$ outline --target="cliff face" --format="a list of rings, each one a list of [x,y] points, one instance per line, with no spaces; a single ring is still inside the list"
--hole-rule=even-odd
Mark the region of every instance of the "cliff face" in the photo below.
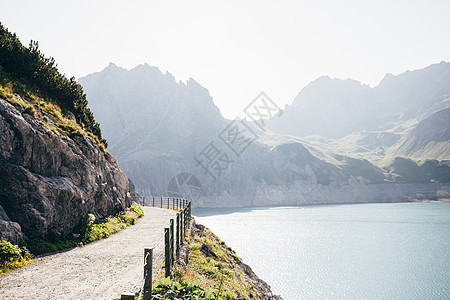
[[[43,237],[69,232],[91,213],[100,219],[124,209],[131,204],[127,177],[119,168],[117,162],[111,155],[103,153],[92,138],[78,134],[73,134],[60,130],[49,130],[49,115],[37,109],[36,115],[32,116],[19,106],[14,106],[0,98],[0,238],[6,238],[14,243],[23,244],[27,237]]]

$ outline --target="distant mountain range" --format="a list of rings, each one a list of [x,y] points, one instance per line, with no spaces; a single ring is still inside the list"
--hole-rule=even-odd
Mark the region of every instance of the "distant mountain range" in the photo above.
[[[118,160],[121,167],[134,184],[137,191],[147,197],[171,194],[193,197],[197,206],[234,206],[321,203],[407,201],[418,199],[450,198],[450,135],[449,131],[450,93],[450,63],[441,62],[421,70],[406,72],[397,76],[387,75],[377,87],[373,88],[353,80],[342,80],[322,77],[312,82],[299,93],[291,105],[286,107],[281,115],[265,121],[266,128],[262,128],[251,122],[226,120],[215,105],[208,91],[191,78],[186,83],[176,82],[172,75],[145,64],[128,71],[113,64],[101,71],[79,79],[88,97],[89,105],[101,127],[104,136],[109,142],[109,150]]]
[[[422,70],[408,71],[397,76],[387,74],[377,87],[372,88],[352,79],[343,80],[321,77],[307,85],[295,98],[292,105],[286,107],[282,117],[272,119],[271,128],[282,133],[298,136],[319,135],[326,138],[338,139],[355,132],[360,132],[364,130],[385,130],[392,129],[401,122],[411,120],[420,121],[445,108],[450,105],[450,63],[442,62],[430,66]]]

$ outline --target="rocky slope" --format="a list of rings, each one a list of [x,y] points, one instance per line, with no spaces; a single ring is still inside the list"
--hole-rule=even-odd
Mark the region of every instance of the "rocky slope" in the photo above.
[[[56,120],[54,116],[39,109],[36,104],[31,114],[19,105],[15,106],[0,98],[0,237],[5,238],[17,244],[24,244],[27,238],[57,236],[61,234],[68,233],[91,213],[100,219],[124,209],[131,204],[131,198],[128,192],[128,179],[119,168],[115,159],[109,154],[103,152],[92,138],[73,132],[61,130],[55,126]],[[19,95],[15,95],[13,101],[23,102]]]
[[[450,107],[433,114],[420,122],[409,132],[401,137],[401,139],[391,147],[388,148],[387,156],[400,156],[415,159],[429,159],[450,160]]]
[[[391,201],[408,201],[416,199],[449,197],[449,190],[445,175],[450,167],[437,161],[427,165],[441,170],[432,178],[417,180],[385,160],[387,148],[398,142],[420,120],[389,120],[384,123],[377,119],[377,128],[384,124],[393,130],[366,131],[365,135],[352,130],[354,120],[346,115],[347,106],[337,109],[327,109],[323,116],[316,117],[317,128],[336,127],[337,136],[350,131],[355,137],[345,136],[346,141],[315,136],[299,137],[260,129],[252,123],[224,120],[207,90],[191,79],[186,83],[176,83],[171,74],[163,74],[156,68],[144,64],[128,71],[112,64],[102,71],[79,79],[85,90],[95,117],[101,124],[103,133],[110,143],[110,151],[117,157],[122,168],[133,181],[137,191],[147,197],[166,195],[176,196],[181,195],[193,199],[196,206],[232,206],[362,202]],[[314,96],[317,102],[323,103],[322,94],[335,97],[328,100],[326,107],[333,104],[339,106],[339,98],[352,90],[356,93],[346,101],[356,107],[359,101],[368,104],[372,99],[364,99],[364,94],[372,89],[350,80],[343,83],[322,77],[313,86],[323,81],[330,83],[332,87]],[[345,126],[334,125],[334,118],[329,125],[326,120],[332,117],[346,119]],[[361,122],[374,114],[370,111],[365,111],[359,106]],[[414,170],[422,173],[427,171],[413,162],[418,167]],[[309,95],[315,95],[312,87]],[[302,120],[301,115],[294,120]],[[428,185],[423,183],[434,181]]]

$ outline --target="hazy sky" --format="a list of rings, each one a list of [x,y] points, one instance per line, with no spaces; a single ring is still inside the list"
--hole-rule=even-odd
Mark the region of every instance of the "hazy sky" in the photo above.
[[[443,60],[450,61],[450,0],[444,0],[397,0],[275,1],[104,1],[97,0],[79,1],[40,1],[0,0],[0,22],[18,35],[23,43],[28,44],[31,39],[39,41],[41,50],[48,56],[55,57],[61,72],[77,78],[104,69],[110,61],[128,69],[144,63],[159,67],[162,72],[170,71],[178,81],[193,78],[209,90],[216,104],[227,118],[234,118],[260,91],[264,91],[280,106],[290,103],[298,92],[311,81],[323,75],[344,79],[352,78],[375,87],[386,73],[398,74],[408,70],[418,69]]]

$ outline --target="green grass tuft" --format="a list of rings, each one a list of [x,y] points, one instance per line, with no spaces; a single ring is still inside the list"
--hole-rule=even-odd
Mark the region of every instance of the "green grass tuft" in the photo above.
[[[33,257],[29,251],[26,247],[19,247],[1,238],[0,243],[0,274],[6,273],[10,271],[23,266],[27,264],[32,261]]]

